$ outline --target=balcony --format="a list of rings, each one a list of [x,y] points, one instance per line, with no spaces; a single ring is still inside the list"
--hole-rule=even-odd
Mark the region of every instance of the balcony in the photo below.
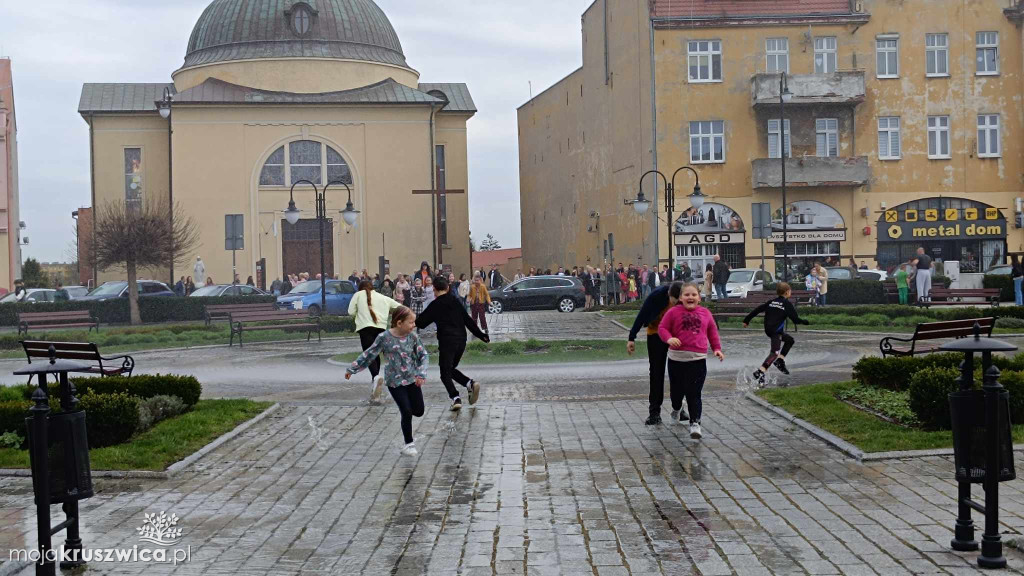
[[[842,105],[855,106],[865,100],[865,80],[863,71],[843,71],[829,74],[787,75],[787,84],[793,95],[792,99],[786,103],[787,107],[795,105]],[[752,80],[752,101],[755,109],[772,107],[779,108],[779,89],[780,79],[778,74],[756,74]]]
[[[849,157],[829,157],[803,156],[786,159],[786,187],[796,188],[803,187],[846,187],[863,185],[871,178],[867,156]],[[752,160],[752,180],[753,188],[781,188],[781,163],[779,158],[761,158]]]

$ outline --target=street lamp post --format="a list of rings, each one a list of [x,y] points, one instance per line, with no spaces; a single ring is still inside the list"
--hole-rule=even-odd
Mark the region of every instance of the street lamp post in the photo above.
[[[673,261],[672,252],[674,248],[674,227],[673,216],[675,200],[674,194],[675,188],[675,179],[680,171],[688,170],[695,175],[695,185],[693,191],[688,197],[693,207],[698,210],[703,206],[706,197],[701,191],[698,174],[691,166],[684,166],[677,169],[673,174],[671,180],[658,170],[651,170],[643,174],[640,179],[639,191],[636,199],[624,199],[624,205],[632,205],[637,214],[645,214],[651,205],[651,201],[646,198],[642,189],[643,179],[650,174],[655,174],[661,177],[665,185],[665,208],[668,218],[668,261],[671,268]]]
[[[318,222],[319,230],[321,295],[321,314],[325,314],[327,310],[326,301],[326,278],[324,240],[324,225],[327,219],[326,198],[327,189],[332,185],[339,184],[345,186],[348,192],[348,198],[345,209],[341,213],[344,220],[349,226],[354,225],[360,212],[354,209],[351,196],[351,189],[346,183],[339,181],[332,181],[325,185],[322,191],[317,188],[316,184],[308,180],[299,180],[293,184],[290,190],[290,199],[285,214],[286,221],[292,225],[297,223],[302,213],[296,206],[294,199],[294,187],[300,184],[308,184],[313,188],[316,198],[315,202],[316,218]]]
[[[781,183],[782,205],[781,209],[783,229],[783,281],[788,283],[789,271],[788,221],[787,214],[786,165],[786,143],[785,114],[784,103],[792,98],[792,94],[789,90],[785,71],[781,71],[780,76],[780,93],[779,100],[780,104],[779,149],[781,168]]]
[[[173,131],[172,118],[172,113],[173,95],[169,87],[164,87],[162,100],[158,102],[159,113],[162,118],[168,120],[168,171],[169,219],[171,234],[173,234],[174,204],[173,197],[173,165],[172,142]],[[170,285],[174,286],[175,281],[174,262],[174,255],[172,251],[169,264],[170,274]]]

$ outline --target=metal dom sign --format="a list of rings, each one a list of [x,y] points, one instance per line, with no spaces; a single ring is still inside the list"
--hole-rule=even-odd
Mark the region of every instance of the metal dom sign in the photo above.
[[[1006,222],[997,208],[982,209],[970,208],[961,211],[951,208],[941,211],[936,209],[920,210],[889,210],[884,214],[886,237],[892,241],[936,238],[949,239],[1000,239],[1006,236]]]

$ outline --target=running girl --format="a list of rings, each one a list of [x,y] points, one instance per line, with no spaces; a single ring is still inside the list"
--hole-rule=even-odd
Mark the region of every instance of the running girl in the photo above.
[[[760,368],[753,373],[753,378],[757,381],[759,386],[763,386],[765,382],[765,374],[773,364],[784,374],[790,374],[785,362],[785,358],[795,343],[794,338],[785,332],[787,318],[795,323],[809,325],[809,322],[800,318],[790,299],[792,292],[790,285],[785,282],[779,282],[776,288],[778,297],[759,306],[744,318],[744,327],[748,326],[751,321],[760,314],[764,312],[764,327],[766,335],[770,338],[770,353]]]
[[[400,453],[407,456],[418,455],[412,432],[412,417],[423,417],[425,407],[421,388],[426,379],[428,364],[428,354],[415,332],[415,316],[409,308],[402,306],[392,312],[391,328],[379,335],[371,347],[364,351],[346,371],[345,379],[349,380],[351,376],[365,369],[380,355],[384,355],[384,380],[401,413],[401,426],[405,443]]]
[[[702,437],[701,425],[702,407],[701,393],[705,383],[707,372],[706,360],[709,346],[715,356],[722,362],[724,358],[716,324],[710,311],[699,305],[701,296],[695,283],[682,284],[677,282],[672,285],[669,291],[670,298],[677,299],[679,303],[666,312],[658,328],[659,337],[669,346],[668,357],[668,366],[673,419],[680,423],[679,414],[685,397],[689,410],[691,438],[698,439]]]
[[[356,331],[359,335],[362,350],[367,350],[376,340],[378,336],[388,328],[388,318],[392,310],[396,309],[401,305],[396,301],[382,294],[375,293],[371,281],[367,280],[362,280],[359,285],[359,290],[350,301],[348,309],[349,316],[354,317],[356,322]],[[379,401],[382,391],[384,380],[379,374],[380,370],[380,359],[375,359],[368,365],[372,380],[370,401],[374,403]]]

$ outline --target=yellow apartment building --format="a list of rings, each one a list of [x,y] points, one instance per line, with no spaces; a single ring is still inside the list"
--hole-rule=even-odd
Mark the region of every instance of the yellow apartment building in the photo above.
[[[600,218],[619,241],[615,261],[650,262],[658,260],[701,267],[719,253],[735,267],[757,267],[764,253],[773,272],[780,273],[785,235],[792,273],[802,273],[816,260],[835,264],[855,262],[890,269],[923,247],[939,261],[958,262],[961,272],[983,272],[1006,261],[1007,253],[1024,253],[1024,44],[1020,33],[1024,4],[1018,0],[653,0],[644,15],[650,35],[642,39],[629,22],[607,18],[609,42],[640,61],[651,54],[653,66],[635,65],[640,77],[630,91],[652,95],[644,102],[653,121],[652,154],[637,153],[634,160],[669,176],[685,165],[697,171],[705,201],[698,211],[687,198],[695,183],[689,170],[678,173],[671,239],[664,204],[664,185],[650,175],[642,182],[645,194],[655,205],[643,216],[621,202],[637,196],[640,172],[625,182],[595,189],[537,176],[593,170],[615,175],[615,163],[578,161],[589,156],[587,146],[603,147],[629,140],[630,135],[615,133],[607,143],[589,139],[570,155],[557,152],[555,131],[588,127],[604,119],[557,112],[553,93],[602,62],[588,59],[588,20],[593,14],[616,13],[617,0],[598,0],[584,16],[584,67],[519,109],[525,265],[575,264],[604,258],[603,245],[583,225],[566,219],[561,227],[537,227],[530,212],[556,196],[583,206],[607,205],[620,219]],[[763,224],[764,244],[754,238],[754,205],[767,202],[770,216]],[[539,153],[549,165],[537,170],[530,162]],[[601,155],[601,159],[622,161],[620,154]],[[781,206],[785,165],[786,207]],[[634,125],[635,138],[645,133]]]
[[[385,13],[371,0],[212,0],[190,35],[183,65],[171,75],[173,82],[153,84],[85,84],[78,111],[89,125],[94,207],[107,203],[174,199],[201,228],[201,244],[188,261],[201,257],[214,282],[230,283],[234,255],[227,249],[228,219],[241,225],[244,248],[235,253],[237,272],[243,281],[250,275],[262,286],[285,274],[319,273],[319,229],[315,215],[313,187],[299,181],[312,181],[320,191],[327,185],[326,268],[329,276],[347,277],[352,270],[378,271],[378,256],[386,255],[394,273],[418,270],[421,261],[452,267],[456,273],[470,272],[468,196],[467,122],[477,111],[465,83],[420,83],[419,73],[408,64],[400,42]],[[193,275],[191,262],[172,272],[168,267],[139,273],[163,281]],[[294,225],[284,219],[294,184],[294,202],[303,213]],[[339,215],[350,200],[360,215],[352,226]],[[123,270],[98,271],[99,281],[123,278]],[[461,190],[458,194],[412,194],[416,191]]]

